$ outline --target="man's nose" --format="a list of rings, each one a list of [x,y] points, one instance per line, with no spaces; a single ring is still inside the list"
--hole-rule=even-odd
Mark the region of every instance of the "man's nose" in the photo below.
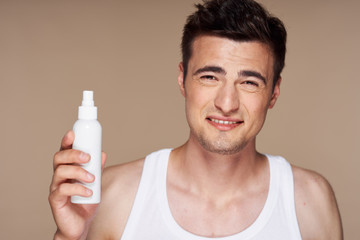
[[[214,103],[216,108],[220,110],[226,115],[230,114],[238,110],[240,103],[239,98],[239,94],[235,86],[231,84],[225,84],[219,88]]]

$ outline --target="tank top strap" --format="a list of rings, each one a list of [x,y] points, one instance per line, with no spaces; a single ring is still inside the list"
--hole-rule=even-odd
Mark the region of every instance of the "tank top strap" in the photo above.
[[[278,208],[282,208],[286,218],[288,227],[293,236],[292,240],[293,239],[301,239],[301,235],[296,215],[295,200],[294,179],[291,164],[284,158],[280,156],[266,155],[273,166],[277,170],[278,174],[279,185],[278,192],[279,197],[278,200]]]

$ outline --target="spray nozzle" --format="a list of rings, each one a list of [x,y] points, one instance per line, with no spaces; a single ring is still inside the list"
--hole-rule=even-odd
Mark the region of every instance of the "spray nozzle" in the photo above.
[[[94,106],[93,93],[93,91],[83,91],[83,97],[82,104],[83,105],[79,106],[78,118],[81,119],[89,119],[87,120],[93,119],[97,119],[97,108],[98,107]]]
[[[82,106],[94,106],[93,93],[93,91],[83,91],[83,95]]]

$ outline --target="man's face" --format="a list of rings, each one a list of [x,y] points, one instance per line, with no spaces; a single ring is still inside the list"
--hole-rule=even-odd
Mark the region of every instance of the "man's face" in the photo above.
[[[279,94],[280,78],[273,91],[272,87],[273,75],[273,58],[271,50],[265,44],[253,41],[247,42],[240,42],[213,36],[201,36],[196,38],[193,44],[193,52],[188,64],[188,71],[184,86],[183,79],[183,68],[181,63],[179,67],[180,71],[178,81],[181,91],[186,100],[186,114],[188,123],[190,127],[190,141],[197,141],[206,150],[222,154],[234,154],[245,148],[250,142],[255,143],[255,138],[263,125],[268,109],[273,107]]]

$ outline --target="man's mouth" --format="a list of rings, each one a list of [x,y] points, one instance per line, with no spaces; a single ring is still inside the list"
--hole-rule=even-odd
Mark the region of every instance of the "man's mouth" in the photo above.
[[[211,118],[206,118],[209,120],[218,124],[230,125],[233,124],[239,124],[243,122],[241,121],[235,121],[223,120]]]

